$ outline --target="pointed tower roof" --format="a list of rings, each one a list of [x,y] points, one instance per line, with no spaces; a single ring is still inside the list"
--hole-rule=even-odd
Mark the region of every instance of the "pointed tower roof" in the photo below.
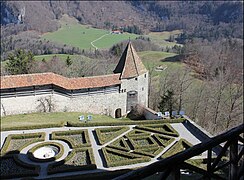
[[[147,70],[143,64],[140,58],[137,54],[131,42],[129,41],[120,59],[118,64],[113,72],[116,73],[121,73],[120,79],[124,79],[136,77],[142,74],[147,72]]]

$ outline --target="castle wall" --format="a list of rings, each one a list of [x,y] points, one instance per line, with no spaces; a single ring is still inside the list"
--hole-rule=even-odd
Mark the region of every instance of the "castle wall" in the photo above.
[[[127,92],[132,91],[137,91],[138,93],[138,104],[142,105],[146,107],[148,107],[148,94],[149,84],[148,78],[149,80],[148,73],[149,72],[147,72],[135,78],[126,79],[122,79],[121,87],[121,91],[123,90],[122,94],[127,94]]]
[[[76,96],[72,97],[57,93],[52,93],[40,95],[35,95],[31,94],[28,96],[11,97],[5,98],[1,98],[1,116],[5,115],[18,114],[38,112],[43,111],[43,106],[41,106],[41,101],[46,103],[45,99],[51,99],[53,106],[53,112],[62,112],[66,111],[71,112],[84,112],[98,114],[103,114],[110,115],[115,118],[115,111],[117,108],[121,108],[122,115],[126,114],[125,110],[126,102],[126,95],[118,92],[116,92],[105,94],[95,94]],[[48,105],[45,106],[48,108]]]

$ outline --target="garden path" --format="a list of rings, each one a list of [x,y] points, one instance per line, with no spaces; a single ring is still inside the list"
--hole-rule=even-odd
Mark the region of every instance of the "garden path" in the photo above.
[[[130,129],[123,133],[118,136],[112,140],[108,142],[103,145],[99,145],[97,144],[93,133],[95,128],[102,128],[111,127],[109,126],[86,127],[65,127],[53,128],[39,129],[29,130],[7,131],[2,131],[1,134],[1,147],[2,147],[5,139],[8,135],[13,134],[34,133],[41,132],[45,132],[46,134],[45,141],[50,141],[49,136],[49,134],[53,132],[54,131],[58,131],[79,130],[84,129],[88,130],[88,133],[93,151],[97,168],[96,170],[83,171],[73,172],[68,172],[50,175],[47,175],[46,171],[47,165],[47,163],[39,163],[40,166],[41,164],[41,168],[40,175],[36,178],[41,179],[45,177],[55,177],[79,174],[92,173],[101,172],[105,170],[114,170],[134,168],[145,166],[157,161],[160,156],[165,152],[177,141],[181,138],[185,139],[189,142],[194,145],[200,143],[200,140],[196,138],[193,134],[190,133],[182,123],[172,123],[171,126],[178,132],[180,136],[173,141],[170,145],[164,148],[164,150],[155,157],[151,159],[151,161],[143,163],[133,164],[124,166],[110,167],[106,167],[103,165],[103,161],[100,155],[99,150],[109,144],[121,137],[125,135],[127,133],[132,130],[135,125],[127,125]],[[71,151],[71,150],[67,144],[61,141],[57,142],[60,143],[64,146],[65,152],[65,154],[58,160],[60,160],[66,156],[67,156],[68,152]],[[35,143],[25,148],[21,151],[21,154],[26,154],[31,147],[39,143]],[[27,157],[22,155],[20,158],[22,161],[30,163]],[[120,126],[113,126],[116,127],[122,127]],[[203,154],[204,157],[207,154]]]

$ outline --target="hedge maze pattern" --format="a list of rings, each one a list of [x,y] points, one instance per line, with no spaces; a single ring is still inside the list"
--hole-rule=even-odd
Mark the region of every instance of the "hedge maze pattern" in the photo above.
[[[155,124],[151,125],[143,125],[135,126],[131,131],[126,133],[128,129],[124,127],[104,128],[99,128],[95,129],[96,134],[98,139],[98,144],[102,145],[110,141],[112,142],[101,149],[105,160],[106,167],[110,167],[121,166],[139,163],[147,162],[159,155],[158,159],[161,158],[165,158],[168,154],[172,155],[177,153],[191,146],[192,145],[185,140],[180,140],[168,151],[161,156],[159,154],[163,151],[165,147],[169,146],[175,139],[175,138],[179,136],[178,132],[173,129],[169,124]],[[113,141],[113,139],[119,136],[119,134],[123,136]]]
[[[35,159],[32,155],[38,147],[51,145],[56,147],[59,149],[59,153],[54,157],[52,162],[48,161],[49,164],[47,165],[45,170],[48,175],[54,175],[60,173],[79,171],[84,171],[97,169],[95,158],[93,152],[101,162],[98,169],[106,169],[112,167],[117,167],[124,166],[128,168],[128,165],[138,164],[134,167],[143,166],[142,164],[139,164],[162,159],[171,156],[192,146],[192,145],[184,139],[180,139],[178,133],[170,124],[164,123],[154,124],[144,124],[128,126],[128,125],[102,128],[71,130],[69,129],[61,131],[51,131],[51,134],[45,134],[44,132],[19,134],[10,135],[6,138],[1,150],[1,174],[5,179],[10,178],[32,178],[41,174],[42,168],[38,165],[28,164],[18,159],[20,151],[31,144],[38,142],[37,145],[30,147],[26,155],[33,162],[42,163],[46,163],[46,161]],[[64,146],[57,141],[62,141],[68,144]],[[49,135],[48,141],[45,141],[45,136]],[[67,156],[63,158],[64,152]],[[194,160],[190,163],[196,163]]]
[[[64,141],[69,145],[72,150],[65,159],[55,163],[49,165],[48,168],[48,174],[53,174],[63,172],[75,171],[88,170],[96,169],[96,166],[93,153],[92,150],[90,141],[87,130],[71,130],[67,131],[58,131],[52,132],[51,137],[52,140],[60,140]]]

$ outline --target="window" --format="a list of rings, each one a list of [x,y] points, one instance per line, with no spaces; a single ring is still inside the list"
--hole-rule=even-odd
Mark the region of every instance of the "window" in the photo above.
[[[144,91],[144,87],[142,87],[142,91]]]
[[[145,73],[144,77],[146,78],[147,77]]]
[[[137,78],[134,79],[137,81]]]
[[[124,89],[124,92],[126,92],[126,89]]]

